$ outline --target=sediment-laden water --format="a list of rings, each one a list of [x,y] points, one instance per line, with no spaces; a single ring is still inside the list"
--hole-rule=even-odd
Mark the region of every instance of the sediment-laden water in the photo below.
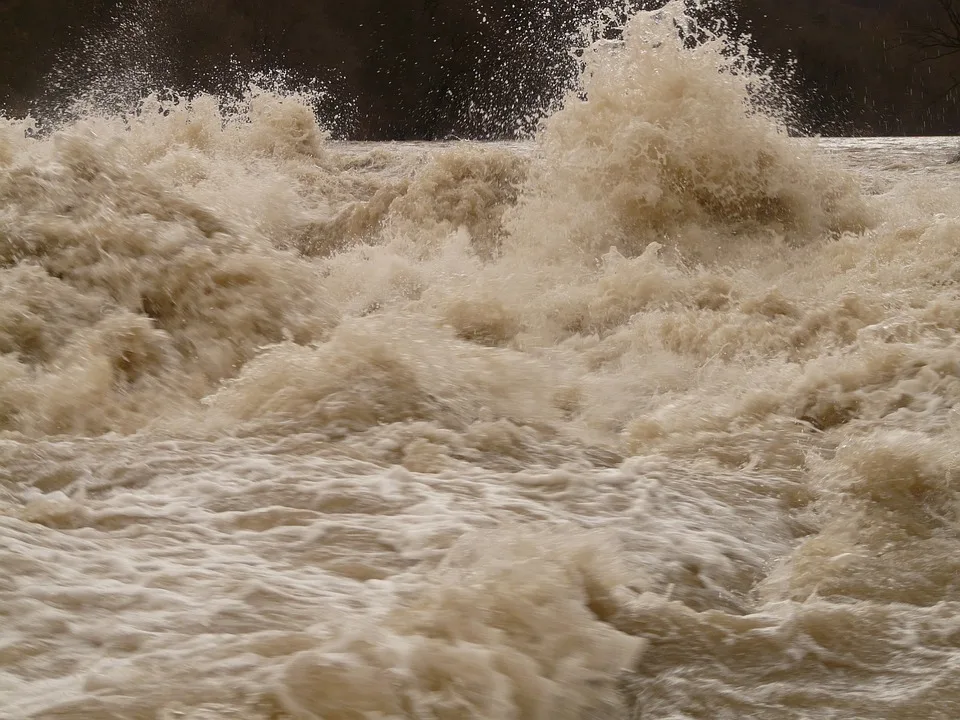
[[[353,144],[330,141],[303,96],[254,88],[231,109],[212,97],[145,103],[125,116],[89,113],[51,133],[34,134],[28,121],[2,120],[0,143],[0,717],[12,720],[268,720],[537,720],[651,718],[956,718],[960,706],[960,167],[944,164],[958,147],[947,139],[799,140],[752,100],[766,81],[721,37],[691,49],[678,39],[666,13],[634,17],[621,47],[588,53],[581,100],[572,99],[527,143]]]

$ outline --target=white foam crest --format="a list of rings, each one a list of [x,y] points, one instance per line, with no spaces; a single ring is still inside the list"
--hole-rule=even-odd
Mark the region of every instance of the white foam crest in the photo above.
[[[549,255],[575,249],[595,258],[615,245],[623,254],[638,254],[649,242],[669,238],[690,256],[712,258],[744,233],[783,233],[805,235],[861,229],[868,220],[851,179],[812,158],[812,149],[788,138],[785,125],[759,101],[769,101],[772,80],[740,44],[713,27],[693,20],[682,0],[674,0],[658,10],[635,12],[625,23],[619,44],[598,41],[586,49],[581,87],[569,97],[564,107],[546,120],[537,138],[537,158],[531,183],[511,223],[517,242]]]

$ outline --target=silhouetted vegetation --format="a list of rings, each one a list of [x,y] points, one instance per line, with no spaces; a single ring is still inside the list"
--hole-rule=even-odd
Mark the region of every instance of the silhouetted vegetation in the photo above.
[[[85,88],[96,87],[119,100],[156,88],[229,93],[256,71],[284,71],[292,84],[313,84],[328,91],[317,109],[338,133],[357,138],[503,137],[513,135],[529,113],[556,98],[571,70],[570,42],[583,20],[597,11],[601,0],[465,0],[462,4],[435,0],[354,0],[348,3],[319,0],[278,0],[273,3],[231,0],[0,0],[0,107],[7,113],[52,116]],[[751,33],[756,50],[781,68],[794,68],[785,84],[799,98],[797,124],[802,130],[827,134],[953,134],[960,123],[956,77],[960,77],[960,2],[943,0],[729,0],[735,31]]]

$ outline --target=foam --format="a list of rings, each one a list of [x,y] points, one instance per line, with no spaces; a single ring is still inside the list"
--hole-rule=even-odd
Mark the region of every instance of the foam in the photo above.
[[[55,129],[22,119],[0,123],[0,706],[11,718],[480,719],[676,717],[936,717],[956,702],[958,353],[957,167],[937,163],[945,141],[791,139],[769,73],[720,27],[698,24],[673,2],[623,17],[622,42],[587,44],[577,86],[529,143],[363,144],[334,142],[314,113],[318,97],[260,81],[238,99],[159,93],[118,112],[89,101]]]

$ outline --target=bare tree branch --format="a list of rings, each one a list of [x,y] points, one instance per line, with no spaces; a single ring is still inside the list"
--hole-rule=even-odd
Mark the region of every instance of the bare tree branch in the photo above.
[[[926,23],[903,33],[900,45],[912,47],[920,51],[923,55],[922,61],[936,60],[960,52],[960,0],[935,0],[935,4],[941,9],[939,22],[932,20],[928,17]]]

